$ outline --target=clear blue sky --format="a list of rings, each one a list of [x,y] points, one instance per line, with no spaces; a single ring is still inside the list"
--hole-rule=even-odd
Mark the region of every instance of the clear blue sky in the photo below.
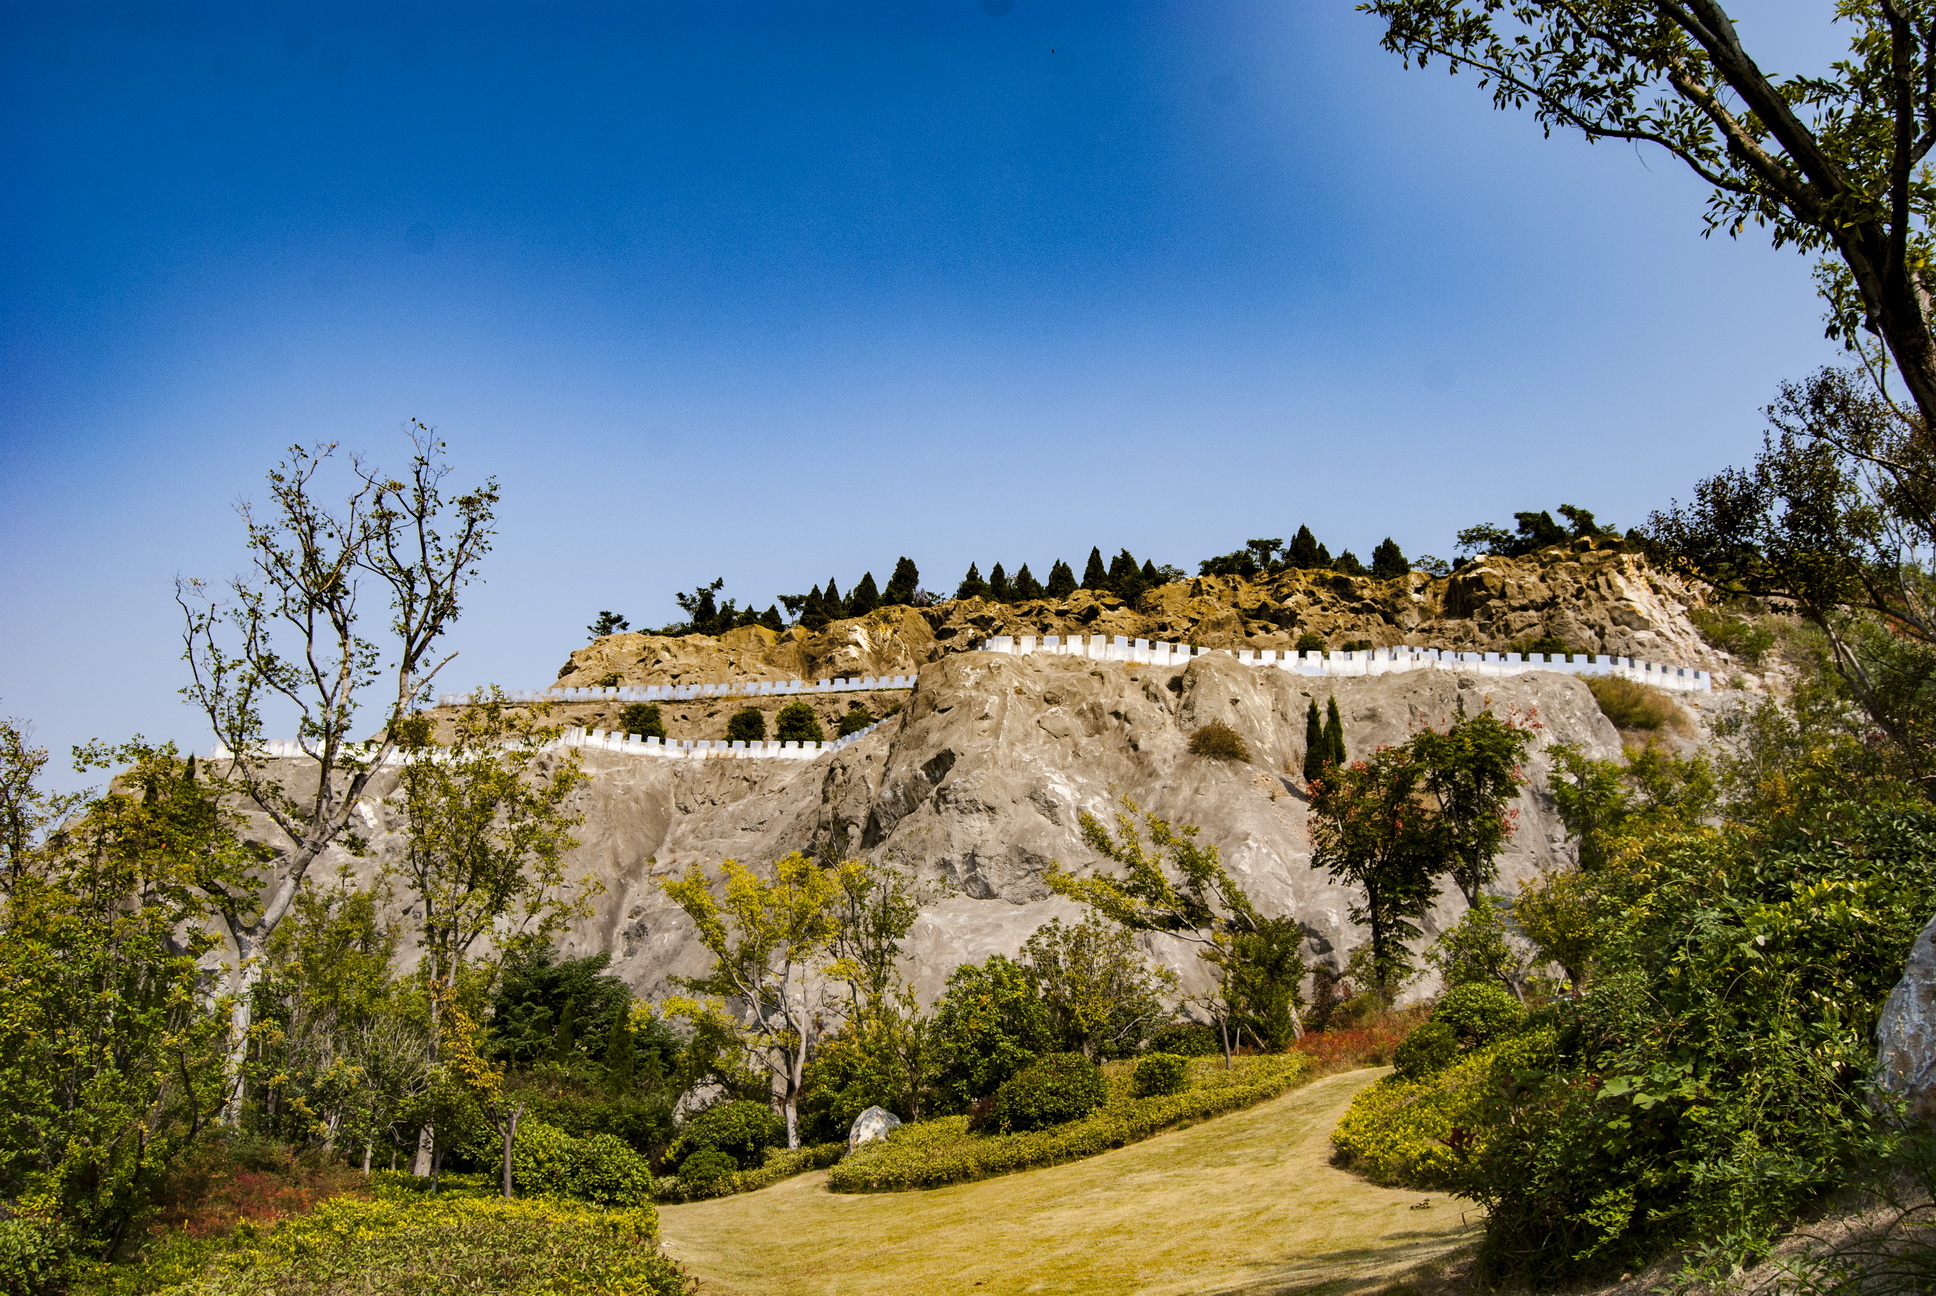
[[[1758,444],[1758,410],[1779,382],[1829,359],[1803,261],[1754,241],[1700,238],[1700,188],[1667,158],[1541,135],[1529,118],[1495,112],[1469,79],[1406,71],[1377,47],[1378,24],[1335,0],[1053,3],[1048,0],[288,4],[89,4],[0,4],[0,712],[32,720],[50,746],[132,733],[208,742],[180,701],[175,574],[225,577],[242,561],[234,505],[289,443],[331,440],[401,463],[405,418],[436,425],[466,478],[499,475],[506,497],[499,548],[456,633],[451,684],[542,685],[603,607],[655,625],[676,615],[671,593],[716,576],[754,602],[915,557],[930,588],[951,588],[969,562],[1081,563],[1092,544],[1182,564],[1308,523],[1335,551],[1395,536],[1407,551],[1449,554],[1457,527],[1567,501],[1625,526]],[[1826,2],[1741,5],[1745,37],[1782,69],[1832,53]]]

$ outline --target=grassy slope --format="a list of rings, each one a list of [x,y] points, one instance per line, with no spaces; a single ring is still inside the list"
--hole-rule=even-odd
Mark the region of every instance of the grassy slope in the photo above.
[[[1369,1070],[1328,1077],[1268,1103],[1079,1162],[921,1192],[839,1196],[826,1190],[824,1172],[800,1176],[758,1193],[660,1209],[664,1246],[719,1296],[939,1296],[943,1293],[1137,1293],[1143,1296],[1379,1290],[1389,1277],[1447,1253],[1477,1234],[1462,1221],[1461,1203],[1433,1194],[1429,1210],[1411,1210],[1425,1194],[1376,1187],[1329,1165],[1331,1128],[1354,1095],[1383,1072]]]

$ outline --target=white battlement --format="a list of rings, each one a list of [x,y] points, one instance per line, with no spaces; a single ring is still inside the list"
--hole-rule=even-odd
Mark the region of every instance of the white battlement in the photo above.
[[[505,695],[512,702],[678,702],[705,698],[750,697],[838,693],[912,688],[916,679],[912,674],[895,676],[824,679],[809,683],[801,680],[765,681],[744,681],[708,684],[556,688],[507,691]],[[461,706],[470,700],[468,694],[448,693],[437,696],[439,706]]]
[[[1269,650],[1236,650],[1233,654],[1241,664],[1272,667],[1306,676],[1333,677],[1380,675],[1426,669],[1450,670],[1485,676],[1505,676],[1537,671],[1622,677],[1673,692],[1711,692],[1710,672],[1611,656],[1460,652],[1407,646],[1346,652],[1300,653]],[[1052,636],[996,636],[983,641],[978,650],[1019,656],[1038,653],[1076,656],[1096,660],[1180,667],[1212,650],[1182,644],[1097,635],[1060,637]]]
[[[877,726],[870,727],[831,741],[720,741],[667,739],[576,727],[565,730],[553,747],[587,748],[631,755],[681,759],[752,759],[811,760],[852,746]],[[265,740],[259,744],[259,756],[280,759],[310,759],[300,742],[292,740]],[[393,749],[382,762],[385,766],[403,765],[410,756]],[[352,759],[369,760],[375,749],[361,746],[347,749]],[[230,749],[219,745],[210,752],[210,760],[229,759]],[[445,753],[433,748],[430,757],[439,760]]]

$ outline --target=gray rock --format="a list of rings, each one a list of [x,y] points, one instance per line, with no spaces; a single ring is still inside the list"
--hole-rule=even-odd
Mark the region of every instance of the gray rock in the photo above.
[[[1879,1054],[1877,1079],[1884,1090],[1905,1100],[1912,1115],[1925,1120],[1936,1120],[1936,917],[1931,920],[1914,942],[1902,978],[1884,1005],[1876,1029]]]
[[[865,1143],[885,1140],[893,1130],[900,1127],[903,1122],[895,1115],[878,1106],[871,1106],[857,1116],[850,1129],[847,1144],[850,1153]]]

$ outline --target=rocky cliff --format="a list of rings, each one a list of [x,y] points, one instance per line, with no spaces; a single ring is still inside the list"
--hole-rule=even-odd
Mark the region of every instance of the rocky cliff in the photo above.
[[[1584,540],[1521,558],[1484,558],[1443,579],[1414,573],[1390,581],[1303,570],[1250,580],[1232,576],[1180,580],[1145,591],[1132,605],[1106,593],[1080,589],[1067,598],[1010,605],[979,599],[951,600],[926,608],[895,606],[831,624],[817,632],[746,627],[720,636],[669,637],[637,633],[608,635],[572,653],[557,677],[560,685],[689,683],[744,679],[807,679],[909,673],[999,634],[1099,634],[1194,643],[1205,647],[1291,650],[1303,634],[1317,634],[1334,650],[1358,639],[1379,647],[1411,643],[1470,651],[1506,651],[1533,638],[1555,636],[1575,652],[1607,653],[1712,670],[1725,669],[1726,659],[1703,642],[1685,614],[1706,601],[1704,588],[1660,571],[1615,545]]]
[[[922,667],[903,708],[850,749],[812,762],[665,759],[586,750],[582,757],[593,778],[579,796],[585,820],[571,866],[602,884],[594,915],[570,933],[574,951],[609,950],[620,973],[643,994],[661,994],[672,976],[704,970],[687,921],[660,890],[665,878],[730,857],[761,864],[793,850],[859,854],[902,865],[934,893],[909,941],[909,969],[922,993],[932,996],[955,964],[996,952],[1013,953],[1041,921],[1074,908],[1046,891],[1041,875],[1052,860],[1079,871],[1099,862],[1078,835],[1077,812],[1109,815],[1125,795],[1176,822],[1199,824],[1265,913],[1293,915],[1307,931],[1307,955],[1339,965],[1364,936],[1346,917],[1352,896],[1311,865],[1306,802],[1299,789],[1307,702],[1336,694],[1352,754],[1402,740],[1422,724],[1447,722],[1457,707],[1513,709],[1540,724],[1502,881],[1509,886],[1564,856],[1563,835],[1544,789],[1552,744],[1571,743],[1598,757],[1617,754],[1620,740],[1579,679],[1545,672],[1485,680],[1444,670],[1330,681],[1241,664],[1225,652],[1207,654],[1178,669],[1058,657],[949,652]],[[1213,719],[1242,732],[1253,760],[1239,764],[1189,754],[1189,735]],[[364,820],[379,860],[396,845],[389,807],[377,803]],[[1150,948],[1195,973],[1194,957],[1158,942]],[[1455,894],[1433,911],[1432,930],[1461,909]]]

